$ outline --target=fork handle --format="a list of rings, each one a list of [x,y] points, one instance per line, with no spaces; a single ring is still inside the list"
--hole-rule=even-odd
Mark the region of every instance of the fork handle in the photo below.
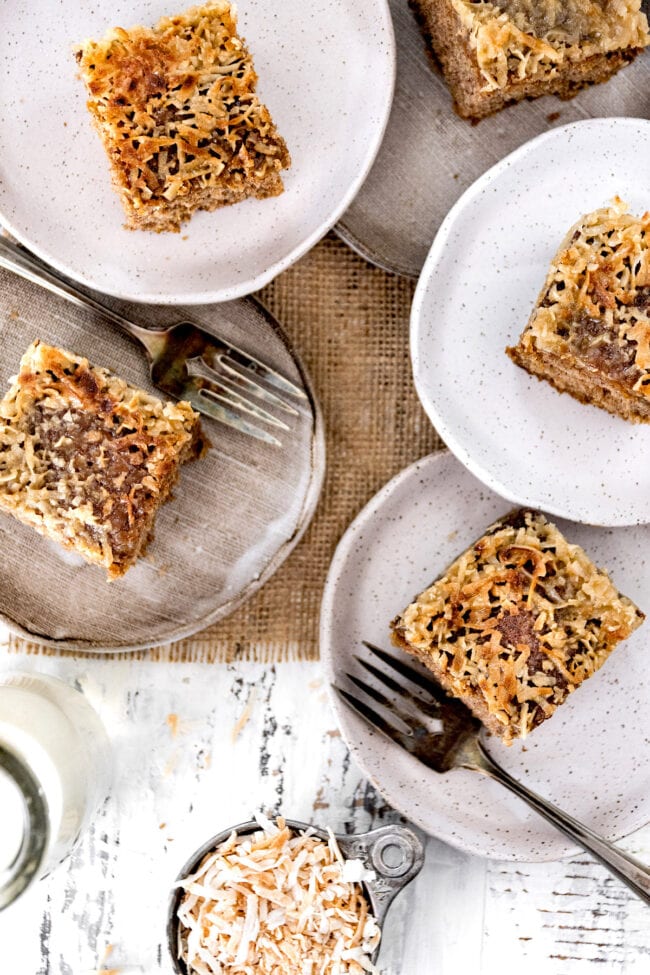
[[[50,267],[42,263],[29,252],[0,234],[0,266],[49,291],[81,307],[94,311],[122,329],[143,345],[150,358],[155,356],[162,332],[141,327],[126,318],[80,290],[70,281],[60,275]]]
[[[581,846],[633,890],[633,892],[650,906],[650,869],[634,857],[626,853],[579,821],[564,812],[529,789],[514,778],[497,764],[487,753],[480,742],[476,740],[476,747],[472,748],[467,760],[463,762],[462,767],[479,772],[499,782],[520,798],[571,840]]]

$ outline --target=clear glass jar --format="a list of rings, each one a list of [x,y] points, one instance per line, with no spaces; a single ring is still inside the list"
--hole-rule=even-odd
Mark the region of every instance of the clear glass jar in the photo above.
[[[6,907],[32,882],[48,873],[69,854],[109,792],[111,771],[110,744],[101,721],[82,693],[60,680],[37,674],[12,673],[0,676],[0,856],[0,909]]]

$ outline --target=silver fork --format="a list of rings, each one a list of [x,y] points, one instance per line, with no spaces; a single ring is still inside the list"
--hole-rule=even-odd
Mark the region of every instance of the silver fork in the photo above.
[[[307,400],[305,392],[279,373],[247,353],[190,322],[180,322],[165,329],[149,329],[136,324],[80,290],[75,285],[11,240],[0,236],[0,266],[82,307],[95,311],[127,333],[143,347],[149,360],[152,383],[159,389],[172,398],[187,400],[197,411],[257,439],[281,447],[281,440],[258,422],[279,433],[291,429],[286,421],[264,407],[271,406],[290,418],[300,414],[291,400]]]
[[[382,689],[350,673],[346,676],[363,694],[382,709],[383,713],[341,688],[334,685],[334,690],[350,707],[370,724],[435,772],[444,773],[460,768],[478,772],[502,784],[573,841],[590,853],[650,906],[650,869],[635,858],[624,852],[583,824],[533,792],[515,779],[491,758],[480,739],[481,724],[462,703],[448,696],[432,677],[426,676],[399,658],[364,640],[364,646],[384,664],[383,668],[360,657],[354,657],[360,665]],[[404,687],[403,680],[409,681],[409,687]]]

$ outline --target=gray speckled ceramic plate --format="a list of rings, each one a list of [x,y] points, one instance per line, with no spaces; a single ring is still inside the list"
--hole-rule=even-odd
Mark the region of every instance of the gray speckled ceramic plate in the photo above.
[[[135,306],[102,299],[138,323],[163,326],[189,319],[218,334],[282,372],[306,391],[307,399],[281,438],[282,447],[270,446],[204,417],[202,423],[212,446],[204,458],[184,467],[172,500],[157,514],[154,538],[145,557],[121,579],[108,583],[103,569],[88,564],[4,513],[0,513],[0,617],[18,634],[60,649],[131,650],[184,638],[227,615],[271,576],[298,542],[316,507],[324,471],[324,441],[321,417],[307,377],[274,319],[253,298],[213,306],[179,307]],[[92,363],[112,369],[128,382],[159,395],[150,382],[146,360],[138,345],[99,318],[5,271],[0,271],[0,397],[4,393],[25,349],[36,337],[89,358]]]
[[[365,183],[335,229],[343,239],[368,260],[388,270],[417,278],[434,236],[451,206],[472,182],[505,155],[532,138],[559,125],[590,117],[613,116],[647,116],[650,112],[650,50],[606,84],[594,86],[567,103],[552,96],[519,104],[473,126],[453,113],[450,94],[440,72],[432,64],[427,48],[407,0],[389,0],[397,42],[397,76],[394,102],[383,143]]]
[[[354,667],[353,654],[363,652],[362,639],[390,648],[389,622],[494,520],[512,508],[509,503],[483,486],[448,452],[430,456],[401,472],[374,497],[343,536],[332,562],[324,595],[321,624],[321,654],[329,683]],[[526,784],[611,839],[628,834],[650,820],[650,743],[646,726],[650,696],[646,624],[614,652],[603,668],[572,695],[559,710],[524,742],[508,747],[490,737],[488,750],[510,772]],[[575,852],[565,838],[499,785],[463,769],[439,776],[375,731],[340,701],[333,698],[337,719],[354,757],[388,801],[427,832],[469,852],[502,859],[529,860],[552,859]],[[650,527],[607,530],[556,520],[558,526],[570,540],[581,544],[598,565],[609,570],[615,583],[648,613],[650,593]]]
[[[255,291],[307,251],[343,213],[364,180],[379,147],[391,105],[395,63],[393,30],[387,0],[296,0],[242,0],[238,4],[240,33],[248,42],[260,80],[258,88],[291,152],[292,166],[283,177],[286,191],[276,199],[252,200],[211,213],[197,213],[179,235],[125,231],[122,207],[111,187],[108,162],[85,106],[85,89],[75,72],[74,45],[88,37],[98,38],[115,25],[151,24],[190,5],[190,0],[4,0],[0,6],[0,62],[4,68],[0,96],[0,221],[25,245],[56,268],[88,286],[130,300],[166,303],[223,301]]]
[[[506,498],[577,521],[603,525],[626,525],[650,522],[650,425],[629,423],[598,408],[583,405],[515,366],[505,354],[505,347],[516,342],[531,313],[553,257],[571,226],[585,213],[605,205],[617,194],[639,215],[650,208],[650,120],[602,119],[579,122],[538,137],[501,161],[473,185],[450,211],[434,242],[417,287],[411,314],[411,350],[416,388],[428,415],[447,444],[475,475]]]

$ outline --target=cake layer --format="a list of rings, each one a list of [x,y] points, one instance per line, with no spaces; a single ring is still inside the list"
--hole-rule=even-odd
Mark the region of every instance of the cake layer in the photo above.
[[[576,0],[560,3],[555,0],[499,0],[480,2],[469,0],[411,0],[442,66],[459,114],[467,118],[479,118],[489,115],[514,102],[549,94],[569,99],[587,85],[603,82],[636,57],[650,42],[647,20],[641,9],[640,0]]]
[[[619,199],[610,206],[586,215],[569,232],[553,261],[534,310],[516,346],[506,350],[515,363],[585,403],[591,403],[633,422],[650,422],[650,213],[636,219]]]
[[[393,640],[398,646],[419,658],[447,691],[464,702],[487,728],[508,742],[523,737],[553,714],[573,690],[600,668],[617,643],[629,636],[641,623],[645,616],[629,599],[618,592],[605,571],[598,569],[580,547],[569,542],[541,513],[522,509],[496,522],[392,623]]]
[[[156,512],[169,497],[182,463],[201,454],[202,444],[199,418],[187,403],[165,403],[126,383],[107,371],[90,366],[87,360],[35,341],[22,358],[19,375],[0,404],[0,507],[33,528],[106,569],[110,578],[121,577],[143,552],[152,532]]]
[[[218,0],[176,16],[162,18],[155,27],[113,28],[102,41],[85,41],[76,56],[90,95],[88,106],[111,162],[114,184],[122,199],[129,228],[174,232],[197,209],[211,210],[252,197],[276,196],[284,190],[280,172],[291,164],[285,142],[277,132],[269,112],[256,95],[257,76],[243,40],[237,36],[235,7],[224,0]]]

